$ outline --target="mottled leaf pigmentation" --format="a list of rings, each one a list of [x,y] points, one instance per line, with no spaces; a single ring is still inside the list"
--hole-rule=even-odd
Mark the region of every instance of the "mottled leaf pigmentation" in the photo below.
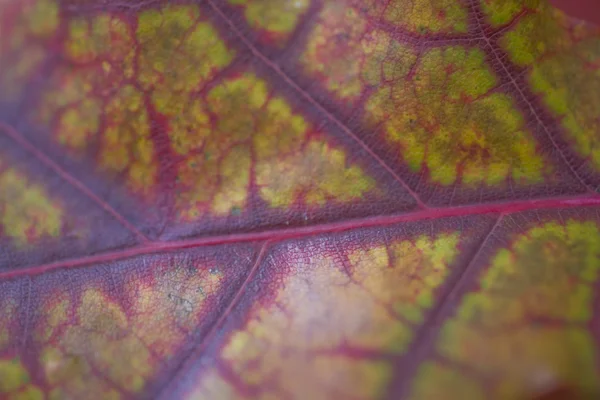
[[[557,393],[583,399],[600,397],[600,27],[564,14],[545,0],[170,0],[4,0],[0,2],[0,398],[13,400],[106,399],[408,399],[412,400],[525,399]]]

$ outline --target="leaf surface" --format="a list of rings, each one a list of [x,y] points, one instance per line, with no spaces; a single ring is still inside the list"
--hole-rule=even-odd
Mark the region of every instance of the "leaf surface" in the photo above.
[[[544,1],[217,0],[164,2],[160,1],[3,0],[0,11],[0,397],[10,399],[126,399],[130,398],[235,399],[479,399],[524,399],[565,387],[581,399],[600,394],[599,362],[600,176],[600,30],[596,25],[571,18]]]

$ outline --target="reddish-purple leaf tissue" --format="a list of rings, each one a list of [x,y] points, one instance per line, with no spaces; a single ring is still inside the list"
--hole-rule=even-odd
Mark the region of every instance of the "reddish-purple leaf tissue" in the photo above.
[[[581,399],[600,397],[600,91],[600,27],[566,15],[544,0],[0,0],[0,399],[20,400],[105,399],[406,399],[415,400],[526,399],[561,387]]]

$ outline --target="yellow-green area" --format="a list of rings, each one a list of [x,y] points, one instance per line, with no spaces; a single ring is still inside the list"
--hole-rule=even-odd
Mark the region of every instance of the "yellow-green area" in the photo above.
[[[410,46],[393,39],[389,33],[370,27],[367,18],[357,8],[341,7],[338,3],[330,2],[325,4],[319,15],[318,21],[310,35],[301,61],[305,71],[316,79],[328,90],[343,100],[353,100],[359,97],[368,86],[377,87],[384,83],[401,80],[410,70],[416,59],[415,50]]]
[[[568,31],[565,26],[561,25],[559,17],[555,17],[548,8],[541,8],[538,13],[527,15],[520,19],[517,25],[502,36],[499,42],[507,53],[511,61],[519,66],[528,66],[534,64],[538,59],[546,54],[551,54],[557,51],[563,51],[571,42]]]
[[[585,394],[600,389],[596,363],[595,344],[585,324],[592,318],[594,290],[593,286],[598,277],[600,250],[600,232],[596,222],[569,219],[563,223],[547,222],[514,236],[511,246],[493,253],[489,266],[481,275],[478,288],[465,294],[455,314],[444,325],[437,343],[438,354],[450,362],[443,368],[433,362],[423,365],[413,388],[414,398],[425,398],[422,393],[430,393],[426,386],[443,388],[447,399],[462,399],[480,391],[479,383],[487,382],[491,391],[485,398],[512,399],[528,395],[528,391],[541,379],[571,386]],[[466,366],[477,374],[457,378],[450,382],[448,377],[462,369],[452,370],[453,363]]]
[[[540,0],[480,0],[481,7],[485,14],[487,22],[494,26],[494,27],[504,25],[509,23],[521,13],[527,12],[536,11],[540,5]]]
[[[568,54],[543,61],[532,68],[529,81],[534,92],[542,96],[545,104],[559,120],[567,137],[572,144],[575,151],[583,157],[590,161],[590,166],[597,170],[600,170],[600,125],[597,111],[600,106],[600,84],[598,78],[600,71],[598,67],[590,67],[590,65],[600,65],[600,55],[596,50],[600,44],[600,39],[594,39],[574,46]]]
[[[374,297],[378,299],[383,303],[392,303],[395,310],[405,318],[415,323],[422,323],[425,311],[434,305],[435,300],[434,295],[435,291],[445,280],[449,271],[449,266],[458,254],[459,234],[440,234],[435,240],[423,235],[411,241],[399,241],[391,243],[388,247],[382,246],[363,251],[352,252],[348,256],[349,260],[355,267],[355,279]],[[414,280],[410,277],[420,277]]]
[[[264,31],[285,38],[294,31],[301,18],[310,5],[310,0],[227,0],[230,4],[243,6],[245,17],[248,23],[252,28]]]
[[[143,11],[138,15],[135,31],[122,16],[102,13],[91,17],[75,17],[68,22],[68,33],[63,51],[69,65],[59,66],[51,78],[51,83],[45,92],[38,116],[45,123],[51,125],[54,120],[58,122],[54,133],[59,143],[67,148],[73,156],[86,155],[91,145],[98,146],[98,169],[124,180],[125,185],[135,193],[150,199],[157,194],[157,173],[159,162],[156,158],[156,148],[152,139],[148,105],[148,97],[158,111],[176,120],[180,118],[178,107],[190,100],[190,93],[198,90],[220,70],[231,62],[235,53],[229,50],[214,28],[202,19],[197,6],[183,6],[176,5]],[[141,91],[140,87],[147,90],[147,94]]]
[[[380,87],[365,105],[372,124],[384,124],[386,140],[397,146],[399,155],[415,173],[426,171],[432,182],[446,186],[459,184],[470,187],[482,185],[501,186],[510,180],[519,185],[527,185],[541,182],[553,170],[537,152],[537,144],[525,126],[523,117],[509,96],[501,92],[489,93],[497,84],[497,79],[486,62],[483,52],[478,49],[466,49],[462,47],[449,47],[441,49],[433,49],[422,55],[410,80],[398,79]]]
[[[186,129],[169,131],[178,152],[189,156],[179,170],[179,181],[184,189],[179,198],[178,207],[184,218],[193,219],[209,211],[218,215],[226,215],[237,209],[244,209],[249,194],[251,162],[253,154],[256,184],[259,188],[259,195],[273,208],[288,208],[302,196],[304,204],[320,206],[331,200],[347,202],[359,199],[376,187],[375,181],[371,178],[357,165],[348,164],[346,154],[342,149],[327,142],[312,132],[312,139],[307,136],[313,129],[301,114],[296,113],[285,99],[275,94],[264,80],[251,73],[225,79],[208,92],[204,101],[194,101],[188,111],[178,115],[177,124],[182,127],[188,127],[187,133],[195,127],[193,135],[185,135]],[[213,117],[211,124],[208,115]]]
[[[420,34],[448,32],[455,32],[459,33],[466,32],[468,27],[468,5],[458,0],[439,0],[435,1],[425,0],[392,0],[388,1],[372,0],[353,0],[347,2],[359,10],[363,10],[371,16],[377,18],[381,18],[386,22]]]
[[[244,327],[232,333],[222,351],[221,358],[245,384],[264,391],[264,397],[279,398],[285,393],[295,399],[345,397],[364,399],[378,398],[386,392],[387,386],[393,378],[393,366],[388,362],[358,355],[351,356],[345,355],[353,349],[385,354],[405,352],[413,339],[414,330],[424,319],[425,312],[433,305],[435,292],[443,283],[458,252],[459,233],[441,233],[437,235],[393,240],[387,245],[379,243],[346,249],[339,247],[340,256],[333,256],[325,249],[315,248],[311,257],[305,258],[303,249],[291,247],[273,259],[285,274],[278,283],[276,297],[256,304],[251,309],[248,320]],[[210,373],[210,381],[201,378],[196,396],[242,398],[238,392],[225,381]]]
[[[344,148],[326,140],[321,132],[315,132],[310,123],[282,97],[273,92],[264,80],[248,70],[217,77],[233,61],[236,54],[195,5],[171,5],[165,7],[141,11],[133,28],[122,16],[102,14],[91,17],[78,17],[70,20],[64,54],[71,64],[57,68],[51,79],[51,89],[45,91],[38,116],[46,125],[58,124],[54,133],[59,143],[68,148],[72,157],[86,155],[92,143],[98,146],[97,164],[100,170],[123,181],[130,190],[150,201],[158,194],[157,132],[152,130],[151,112],[155,111],[165,117],[166,134],[174,151],[181,159],[171,167],[176,169],[177,212],[182,219],[193,220],[208,214],[222,216],[241,213],[245,208],[253,178],[260,195],[272,208],[287,208],[299,201],[311,206],[322,206],[331,201],[349,202],[361,199],[369,192],[376,192],[376,182],[359,166],[350,162]],[[268,4],[263,2],[243,3],[249,13]],[[299,10],[309,5],[293,4]]]
[[[377,29],[373,30],[368,26],[366,17],[354,8],[343,8],[333,1],[325,4],[319,15],[318,23],[311,32],[301,61],[305,71],[316,79],[328,90],[343,100],[353,100],[359,97],[368,86],[377,87],[383,83],[401,80],[409,71],[416,59],[415,51],[408,45],[391,38],[390,34]]]
[[[125,174],[129,186],[138,192],[147,193],[151,191],[157,180],[157,162],[155,154],[155,147],[150,136],[151,132],[149,118],[142,93],[129,84],[117,91],[105,106],[105,124],[104,133],[101,138],[101,148],[99,152],[99,166],[111,171]]]
[[[93,393],[96,398],[121,399],[144,390],[148,382],[161,367],[160,361],[176,355],[177,350],[201,322],[206,312],[206,298],[218,295],[223,279],[223,274],[211,270],[215,265],[176,264],[155,265],[151,273],[143,278],[133,277],[124,281],[123,294],[128,304],[127,315],[123,306],[106,292],[93,286],[84,289],[75,301],[70,301],[73,292],[63,288],[50,294],[45,302],[44,317],[35,327],[33,336],[41,349],[38,363],[50,388],[48,395],[50,399],[62,399],[69,396],[83,398]]]
[[[63,52],[68,59],[77,64],[91,63],[98,60],[102,70],[97,72],[104,75],[109,73],[112,68],[119,71],[119,81],[124,78],[132,78],[134,73],[135,43],[132,30],[128,21],[114,15],[102,13],[92,18],[81,17],[70,19],[68,26],[68,35],[65,41]],[[107,77],[99,76],[100,82],[105,82]],[[111,85],[119,84],[115,82]]]
[[[200,89],[199,85],[209,79],[221,69],[227,66],[232,60],[235,53],[229,49],[213,26],[200,18],[200,13],[197,6],[185,6],[173,5],[157,10],[149,10],[142,12],[139,16],[135,35],[140,47],[138,79],[142,85],[148,88],[153,87],[158,90],[153,94],[153,99],[159,109],[168,98],[171,93],[196,91]]]
[[[433,399],[456,400],[480,400],[489,399],[484,387],[471,377],[467,376],[464,372],[440,364],[435,362],[425,362],[418,368],[408,400],[429,400]]]
[[[511,29],[504,34],[500,41],[501,45],[515,64],[528,67],[528,80],[534,93],[542,97],[544,103],[556,118],[564,133],[566,138],[581,157],[590,161],[589,165],[595,169],[600,169],[600,141],[597,134],[600,126],[597,116],[597,110],[600,104],[598,77],[600,62],[597,50],[600,42],[597,33],[593,28],[582,23],[576,24],[564,15],[542,1],[532,14],[525,16]]]
[[[22,363],[19,358],[11,359],[0,359],[0,394],[4,400],[43,400],[44,396],[41,390],[35,384],[31,383],[31,378],[26,368]]]
[[[23,12],[21,16],[24,20],[24,28],[33,35],[43,38],[52,34],[56,31],[59,25],[59,7],[57,1],[53,0],[35,0],[28,2],[24,2]],[[11,38],[11,41],[17,40],[17,38]]]
[[[59,236],[65,219],[64,211],[61,205],[55,200],[50,195],[42,185],[32,181],[24,174],[15,168],[11,168],[9,163],[4,159],[0,157],[0,222],[3,234],[13,240],[19,246],[24,246],[45,238],[54,238]]]

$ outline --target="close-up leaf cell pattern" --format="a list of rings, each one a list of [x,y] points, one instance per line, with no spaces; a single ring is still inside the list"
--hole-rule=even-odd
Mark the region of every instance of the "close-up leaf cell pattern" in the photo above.
[[[0,5],[0,400],[112,399],[405,399],[409,400],[528,399],[565,391],[575,400],[600,397],[600,26],[565,13],[546,0],[105,0],[1,0]]]

